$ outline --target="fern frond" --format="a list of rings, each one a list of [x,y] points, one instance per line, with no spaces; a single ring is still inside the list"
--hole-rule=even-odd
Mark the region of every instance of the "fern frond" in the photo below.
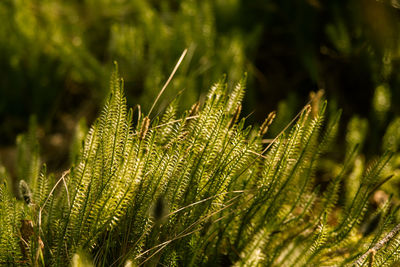
[[[12,195],[5,181],[1,181],[0,186],[0,265],[8,266],[13,265],[21,265],[25,262],[28,263],[27,255],[22,255],[21,246],[24,246],[20,238],[21,235],[19,230],[21,217],[21,212],[20,214],[21,207],[16,201]]]

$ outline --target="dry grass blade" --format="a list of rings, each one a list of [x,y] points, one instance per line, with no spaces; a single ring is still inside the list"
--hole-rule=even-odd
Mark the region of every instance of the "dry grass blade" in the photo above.
[[[178,209],[172,212],[165,216],[166,217],[168,217],[181,211],[188,208],[202,203],[217,197],[223,195],[230,193],[242,193],[246,191],[244,190],[237,190],[239,191],[226,192],[215,195],[198,201],[190,204],[181,208]]]
[[[64,180],[66,175],[68,175],[70,172],[70,170],[65,170],[60,178],[53,187],[48,196],[43,205],[40,209],[41,212],[46,205],[48,201],[53,193],[55,189],[61,181],[64,181],[64,183],[67,193],[68,191],[68,189]],[[69,207],[70,205],[69,194],[67,194],[67,199]]]
[[[140,266],[142,265],[164,248],[165,246],[174,241],[189,235],[201,230],[202,226],[192,231],[190,231],[192,229],[196,226],[212,217],[213,216],[219,213],[235,204],[235,199],[237,202],[238,198],[242,195],[237,195],[228,201],[229,204],[220,209],[213,212],[201,218],[187,227],[173,238],[157,245],[151,248],[150,248],[136,256],[135,259],[139,259],[140,258],[149,252],[155,249],[159,248],[159,249],[148,257],[142,262],[137,266]]]
[[[276,141],[293,123],[298,119],[305,110],[310,108],[310,103],[311,103],[313,99],[312,99],[307,102],[307,103],[297,114],[285,127],[269,144],[264,150],[260,153],[261,155],[265,153]]]
[[[70,172],[70,170],[65,170],[60,178],[53,187],[49,194],[47,198],[41,207],[40,207],[38,215],[38,227],[40,232],[41,230],[41,222],[42,212],[44,208],[49,200],[54,191],[60,182],[63,181],[67,194],[67,198],[69,208],[70,206],[70,202],[68,189],[65,180],[65,176],[69,174]],[[39,240],[40,238],[40,233],[39,235]]]
[[[168,79],[160,91],[155,100],[148,114],[149,117],[151,113],[159,99],[172,79],[187,53],[188,49],[185,49],[181,55],[181,56],[178,61],[170,75]]]
[[[388,242],[396,235],[397,235],[400,230],[400,224],[398,224],[381,240],[377,243],[376,242],[375,246],[370,249],[361,256],[358,260],[354,262],[354,266],[362,266],[367,257],[371,254],[373,255],[376,253]]]
[[[193,116],[187,117],[183,119],[179,119],[175,120],[162,124],[156,126],[151,128],[151,129],[155,129],[163,127],[167,125],[173,124],[181,121],[184,120],[186,121],[187,120],[195,119],[199,117],[199,115],[197,115]]]

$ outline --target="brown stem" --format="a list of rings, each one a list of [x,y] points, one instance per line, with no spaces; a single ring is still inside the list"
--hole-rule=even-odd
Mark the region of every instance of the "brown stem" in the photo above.
[[[400,230],[400,223],[394,227],[386,236],[377,243],[370,249],[361,256],[358,260],[354,262],[354,266],[361,266],[369,255],[370,254],[374,255],[372,257],[371,263],[372,262],[374,257],[373,257],[376,253],[379,250],[397,234]]]

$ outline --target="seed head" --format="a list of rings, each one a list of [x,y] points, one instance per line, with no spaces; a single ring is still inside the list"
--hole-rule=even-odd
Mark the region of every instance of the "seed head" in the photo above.
[[[236,109],[234,114],[233,115],[232,119],[230,120],[228,128],[234,127],[232,126],[238,121],[240,113],[241,113],[242,106],[243,105],[239,104]]]
[[[146,116],[143,120],[141,129],[139,135],[140,140],[143,140],[145,137],[148,131],[148,130],[150,123],[150,119],[147,117]]]
[[[259,131],[259,135],[263,135],[267,132],[269,127],[272,123],[276,116],[276,111],[272,111],[267,117],[264,122],[261,126]]]
[[[195,116],[198,112],[200,105],[200,103],[199,102],[195,102],[197,103],[193,104],[189,112],[189,117]]]
[[[19,190],[21,198],[23,198],[27,205],[32,204],[32,194],[30,189],[28,185],[24,180],[20,180],[19,186]]]

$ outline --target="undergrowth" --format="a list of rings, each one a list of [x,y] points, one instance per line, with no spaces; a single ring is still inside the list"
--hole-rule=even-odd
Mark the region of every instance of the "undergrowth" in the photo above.
[[[111,78],[109,96],[98,118],[86,133],[84,124],[79,124],[71,155],[72,166],[59,177],[47,173],[45,164],[41,166],[38,146],[35,136],[35,122],[31,125],[30,132],[18,138],[19,154],[18,167],[20,198],[14,197],[3,169],[0,188],[0,261],[1,265],[66,266],[157,266],[335,266],[358,265],[389,266],[398,262],[400,241],[398,235],[397,201],[386,195],[377,207],[372,207],[370,199],[390,177],[393,152],[387,152],[369,164],[357,164],[360,154],[357,145],[352,145],[342,163],[336,163],[329,181],[322,181],[326,163],[325,156],[334,144],[340,117],[340,111],[326,119],[326,102],[317,97],[303,108],[288,127],[272,140],[264,138],[276,114],[271,112],[261,127],[247,126],[240,113],[246,80],[245,76],[234,88],[229,88],[224,78],[213,85],[204,100],[193,104],[192,108],[180,115],[176,110],[180,99],[175,99],[160,116],[153,116],[141,112],[140,108],[127,108],[122,81],[116,68]]]

